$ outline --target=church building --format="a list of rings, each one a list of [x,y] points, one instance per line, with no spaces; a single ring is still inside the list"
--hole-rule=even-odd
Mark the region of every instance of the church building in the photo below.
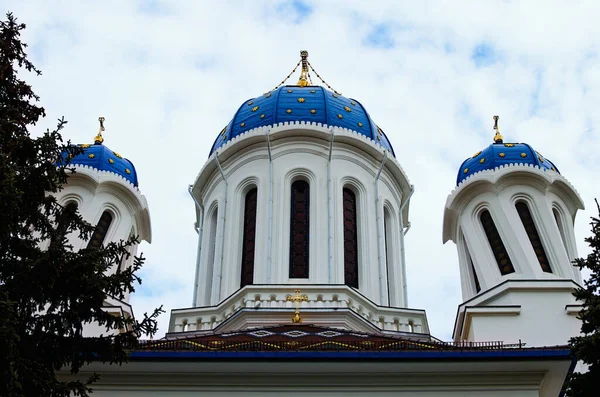
[[[145,341],[123,366],[94,363],[84,368],[80,376],[99,372],[103,379],[93,387],[95,396],[276,396],[529,396],[553,397],[561,395],[565,378],[574,367],[567,342],[580,331],[579,304],[571,293],[582,282],[581,273],[571,262],[577,255],[573,220],[584,202],[555,164],[527,144],[505,139],[499,129],[497,115],[490,145],[469,156],[457,169],[456,187],[449,193],[444,210],[442,240],[457,246],[463,302],[457,308],[452,341],[441,341],[430,333],[425,309],[408,307],[404,236],[411,230],[410,203],[414,188],[396,156],[392,143],[358,100],[340,94],[323,81],[310,64],[306,50],[296,66],[301,72],[296,84],[281,83],[277,88],[246,100],[216,137],[206,162],[189,188],[198,238],[193,294],[189,307],[172,309],[168,331],[163,340]],[[101,132],[72,163],[77,171],[57,197],[62,204],[75,203],[85,219],[99,226],[89,242],[74,241],[76,247],[85,244],[104,244],[137,235],[151,242],[150,214],[132,163],[104,145]],[[107,298],[106,309],[118,315],[133,315],[129,302]],[[89,336],[103,332],[88,324]],[[316,76],[323,84],[312,83]]]

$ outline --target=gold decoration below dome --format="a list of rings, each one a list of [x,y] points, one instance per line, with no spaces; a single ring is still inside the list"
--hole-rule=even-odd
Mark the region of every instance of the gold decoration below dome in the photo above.
[[[91,159],[95,158],[95,155],[94,154],[90,154],[87,156]]]
[[[109,157],[108,161],[110,164],[114,164],[114,160],[110,158]]]
[[[505,143],[504,146],[507,147],[514,147],[514,144],[512,143]]]
[[[473,155],[472,158],[475,158],[483,152],[479,151]]]
[[[463,171],[464,174],[467,174],[469,170],[468,168],[465,168]]]
[[[307,301],[308,301],[308,296],[304,294],[305,295],[301,295],[299,289],[298,289],[296,290],[295,291],[295,296],[287,296],[286,299],[287,301],[291,301],[295,303],[295,307],[296,309],[294,315],[292,319],[293,323],[301,323],[302,319],[299,312],[299,306],[300,302]]]
[[[344,109],[345,111],[350,112],[351,112],[351,109],[347,106],[345,106]]]
[[[113,151],[113,154],[117,157],[122,159],[122,156],[118,153]]]
[[[359,122],[356,124],[360,127],[363,127],[363,124],[360,122]]]
[[[483,164],[485,162],[485,158],[481,158],[483,159],[480,159],[479,163],[480,161],[480,164]]]
[[[311,114],[315,114],[316,112],[316,110],[315,109],[311,109],[310,112]]]
[[[503,153],[499,153],[499,157],[504,158],[505,156],[505,154]]]
[[[240,125],[240,127],[244,127],[245,126],[245,122],[242,122]]]
[[[267,92],[269,93],[266,93],[265,97],[267,98],[271,97],[271,92]]]
[[[292,93],[294,91],[290,89],[287,90],[288,93]]]
[[[125,172],[128,174],[132,173],[131,172],[128,168],[125,168]]]
[[[291,109],[287,109],[286,112],[287,114],[291,114],[292,112],[292,110]]]
[[[253,101],[250,101],[246,104],[249,106],[251,106],[253,103]]]
[[[310,93],[314,93],[312,94],[316,93],[316,90],[311,90]]]
[[[88,148],[92,145],[88,144],[81,144],[80,146],[85,149],[86,148]]]
[[[353,101],[351,101],[350,104],[354,106],[357,104]]]
[[[299,98],[296,100],[300,103],[304,103],[305,102],[305,98]]]
[[[523,158],[527,157],[527,154],[526,153],[522,153],[519,155]]]
[[[339,114],[336,116],[340,119],[341,119],[344,117],[340,114]]]
[[[541,160],[539,161],[543,163],[544,162],[544,158],[542,156],[538,156],[538,159]]]
[[[259,106],[256,106],[252,108],[252,112],[256,112],[259,108]]]
[[[260,117],[260,119],[264,119],[265,118],[265,114],[261,114]]]

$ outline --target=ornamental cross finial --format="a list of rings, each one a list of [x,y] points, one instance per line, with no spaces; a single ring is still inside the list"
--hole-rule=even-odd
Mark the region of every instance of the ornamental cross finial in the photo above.
[[[296,308],[294,317],[292,319],[293,323],[300,323],[302,322],[302,318],[300,316],[299,310],[299,306],[300,302],[304,301],[308,301],[308,297],[306,294],[302,295],[300,294],[300,290],[296,288],[295,292],[295,296],[289,296],[285,299],[288,301],[292,301],[295,302],[295,306]]]
[[[493,116],[494,122],[494,127],[493,127],[495,131],[494,142],[498,143],[502,143],[503,141],[503,137],[500,133],[498,125],[499,116],[498,115],[494,115],[496,116]]]
[[[309,80],[308,82],[309,76],[309,71],[307,57],[308,59],[308,51],[304,50],[302,50],[301,52],[300,50],[302,68],[301,71],[300,77],[297,84],[299,86],[304,87],[309,85]]]
[[[102,132],[106,130],[105,129],[104,124],[105,118],[101,116],[101,117],[98,118],[100,125],[98,133],[95,137],[94,140],[95,144],[102,144],[104,140],[102,136]]]

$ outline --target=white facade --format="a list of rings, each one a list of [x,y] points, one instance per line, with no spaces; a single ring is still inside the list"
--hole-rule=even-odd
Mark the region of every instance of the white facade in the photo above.
[[[575,190],[563,176],[553,171],[544,171],[532,165],[515,164],[477,173],[463,181],[448,197],[444,217],[444,242],[451,240],[457,244],[464,304],[460,304],[454,331],[454,339],[467,341],[500,340],[510,343],[524,342],[529,346],[565,345],[579,331],[580,323],[575,314],[581,309],[571,293],[582,281],[580,271],[570,262],[577,256],[573,225],[577,209],[583,209],[583,202]],[[489,212],[514,268],[514,272],[503,275],[481,221],[481,215],[485,210]],[[515,206],[519,202],[525,203],[530,212],[550,266],[551,272],[543,270]]]
[[[271,286],[285,286],[288,294],[296,288],[313,292],[316,299],[303,305],[303,312],[322,309],[316,300],[317,295],[327,295],[329,286],[340,286],[346,295],[370,301],[370,322],[374,324],[393,323],[405,325],[391,327],[408,328],[408,316],[400,311],[395,315],[379,313],[377,307],[406,307],[406,288],[403,240],[404,231],[408,223],[408,204],[412,188],[398,162],[370,139],[349,130],[306,123],[286,123],[275,126],[256,128],[234,139],[209,158],[190,191],[196,203],[199,228],[199,244],[195,292],[192,313],[173,312],[169,332],[180,332],[185,324],[193,324],[192,330],[197,328],[198,319],[202,318],[202,329],[218,326],[233,313],[229,311],[216,313],[207,307],[219,306],[240,288],[244,206],[245,194],[252,188],[258,188],[258,196],[253,285],[262,285],[261,295],[270,296]],[[289,278],[290,216],[291,184],[300,178],[310,184],[309,278]],[[357,290],[344,285],[344,271],[342,191],[349,187],[357,197],[358,250],[359,285]],[[427,323],[423,313],[410,323],[413,329]],[[245,308],[249,302],[239,301],[237,309]]]

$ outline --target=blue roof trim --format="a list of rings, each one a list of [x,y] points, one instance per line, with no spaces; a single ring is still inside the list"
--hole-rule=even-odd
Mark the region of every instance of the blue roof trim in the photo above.
[[[560,173],[557,167],[549,160],[533,149],[531,145],[524,143],[494,143],[471,157],[466,159],[461,165],[458,172],[456,183],[458,185],[468,177],[480,171],[494,169],[499,166],[515,164],[527,164],[536,166],[545,171],[552,170]]]
[[[361,103],[328,90],[320,86],[282,86],[259,97],[249,99],[241,105],[226,128],[225,133],[218,136],[211,148],[210,155],[227,142],[249,130],[259,127],[273,125],[284,122],[293,122],[297,121],[317,123],[349,129],[363,135],[377,143],[390,152],[395,156],[394,151],[387,137],[375,124]]]
[[[268,351],[254,352],[245,351],[233,352],[220,352],[212,351],[204,352],[182,351],[133,351],[129,358],[138,360],[151,359],[276,359],[355,359],[366,360],[370,359],[377,360],[385,359],[408,360],[428,360],[451,359],[478,360],[483,359],[487,360],[492,359],[505,360],[516,359],[547,359],[551,360],[562,359],[571,359],[570,349],[506,349],[502,350],[462,351],[411,351],[389,352],[381,351],[377,352],[317,351],[272,352]]]
[[[135,167],[131,161],[125,158],[116,155],[118,154],[102,144],[93,144],[83,148],[83,152],[70,160],[70,165],[76,165],[87,166],[102,171],[107,171],[119,175],[138,188],[138,179]],[[63,153],[63,158],[67,157],[67,153]]]

